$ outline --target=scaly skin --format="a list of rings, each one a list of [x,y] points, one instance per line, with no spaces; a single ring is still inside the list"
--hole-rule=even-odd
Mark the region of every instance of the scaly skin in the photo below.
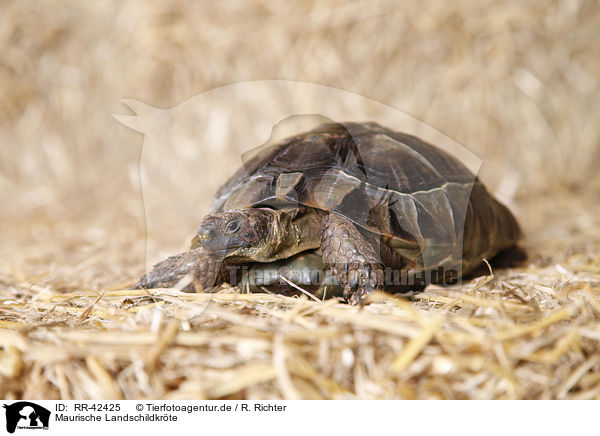
[[[169,288],[177,286],[178,284],[183,285],[181,290],[185,292],[194,292],[199,288],[205,290],[209,290],[223,283],[227,277],[226,263],[222,261],[215,259],[205,253],[204,249],[200,247],[185,252],[168,258],[165,260],[154,265],[153,269],[142,277],[135,286],[136,289],[145,288]],[[188,275],[188,279],[180,283]]]
[[[292,207],[278,210],[262,208],[236,210],[206,216],[192,245],[192,250],[171,257],[157,264],[136,284],[136,288],[174,287],[187,276],[189,277],[182,290],[192,292],[199,287],[205,290],[209,290],[235,277],[235,268],[228,270],[228,266],[259,262],[270,262],[280,259],[285,259],[304,251],[319,248],[320,242],[321,213],[305,207]],[[232,222],[237,223],[233,232],[228,230]]]
[[[474,174],[452,156],[415,137],[388,129],[375,123],[331,123],[295,136],[281,143],[270,145],[256,153],[217,193],[213,213],[205,217],[191,252],[180,254],[159,264],[139,282],[140,287],[175,284],[189,273],[198,285],[213,286],[223,280],[222,270],[213,263],[224,260],[224,265],[267,263],[290,258],[299,253],[319,248],[330,271],[343,284],[346,299],[357,304],[370,289],[392,285],[389,280],[383,280],[382,270],[401,273],[399,287],[413,289],[434,282],[448,283],[475,270],[485,258],[491,259],[499,252],[517,244],[520,238],[519,226],[509,210],[492,197]]]
[[[169,258],[157,264],[136,284],[136,288],[149,288],[182,286],[182,290],[192,292],[199,288],[209,290],[229,279],[228,266],[232,265],[288,258],[298,253],[321,246],[323,261],[344,289],[344,297],[350,304],[359,304],[368,291],[383,287],[383,268],[375,249],[362,235],[351,221],[334,213],[322,214],[306,209],[281,210],[263,209],[249,209],[206,216],[200,230],[203,234],[202,238],[197,238],[191,250]],[[221,233],[233,219],[239,220],[244,218],[238,234],[225,236]],[[256,232],[256,222],[272,228],[267,232]],[[215,256],[215,250],[226,253],[223,257]],[[212,249],[207,252],[204,245]]]
[[[323,220],[321,236],[321,244],[323,260],[333,274],[344,288],[344,298],[351,304],[360,304],[366,294],[374,289],[383,287],[383,266],[372,244],[367,241],[350,220],[331,212]]]

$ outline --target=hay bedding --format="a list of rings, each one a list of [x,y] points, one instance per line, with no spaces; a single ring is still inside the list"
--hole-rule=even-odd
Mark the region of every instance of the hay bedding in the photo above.
[[[0,70],[0,376],[0,398],[104,398],[600,398],[600,233],[598,88],[600,73],[599,8],[591,1],[468,1],[394,2],[383,0],[361,8],[335,1],[270,4],[247,1],[239,11],[226,2],[203,4],[181,1],[158,4],[138,0],[103,2],[91,7],[75,1],[45,2],[9,1],[0,16],[3,66]],[[145,236],[137,175],[141,137],[116,123],[109,114],[121,111],[118,100],[131,96],[165,108],[223,84],[263,78],[285,78],[329,85],[363,94],[397,106],[467,146],[483,158],[482,180],[509,199],[515,191],[522,197],[512,206],[525,229],[530,259],[526,265],[448,289],[430,288],[409,300],[378,294],[362,309],[304,298],[241,294],[232,288],[210,295],[158,290],[149,293],[127,290],[142,273]]]
[[[477,399],[502,398],[588,399],[600,397],[600,259],[597,255],[600,240],[598,197],[541,199],[529,203],[525,230],[540,229],[530,236],[531,263],[520,268],[495,271],[490,275],[450,288],[432,287],[407,299],[376,293],[364,308],[350,307],[335,300],[318,302],[302,297],[240,293],[238,289],[225,287],[217,294],[188,294],[168,289],[126,290],[141,271],[137,260],[126,255],[136,251],[129,240],[136,230],[125,226],[97,247],[84,245],[76,223],[69,223],[70,234],[61,234],[61,223],[48,231],[55,245],[24,247],[14,256],[5,245],[0,262],[0,397],[10,399],[122,399],[157,398],[175,399],[356,398],[366,399],[423,398]],[[56,251],[66,254],[64,259],[51,258]],[[128,284],[118,282],[129,276]]]

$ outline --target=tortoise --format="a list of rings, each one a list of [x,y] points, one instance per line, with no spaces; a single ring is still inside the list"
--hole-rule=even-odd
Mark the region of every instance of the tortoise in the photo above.
[[[160,262],[137,283],[136,288],[172,287],[178,285],[188,292],[197,289],[211,290],[227,281],[236,281],[231,272],[242,265],[273,262],[316,250],[327,270],[342,287],[345,300],[352,304],[359,304],[368,292],[376,288],[403,290],[422,287],[429,283],[452,283],[474,271],[487,259],[518,245],[521,235],[519,225],[509,210],[489,193],[477,177],[452,155],[414,136],[394,131],[373,122],[357,123],[324,123],[314,129],[262,148],[241,167],[217,192],[209,214],[204,217],[190,250]]]

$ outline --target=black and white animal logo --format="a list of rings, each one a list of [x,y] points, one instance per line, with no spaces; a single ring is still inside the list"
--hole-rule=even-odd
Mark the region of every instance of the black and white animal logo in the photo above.
[[[9,433],[14,433],[17,428],[22,429],[48,429],[51,412],[45,408],[34,403],[25,401],[21,401],[8,405],[4,405],[6,417],[6,428]]]

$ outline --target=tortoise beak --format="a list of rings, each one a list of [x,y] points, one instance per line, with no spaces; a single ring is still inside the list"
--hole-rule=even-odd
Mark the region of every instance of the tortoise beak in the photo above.
[[[215,222],[210,221],[205,221],[199,229],[197,234],[192,241],[192,247],[202,247],[209,256],[216,258],[224,258],[230,253],[238,248],[239,244],[234,241],[236,240],[222,235]]]
[[[204,229],[200,229],[200,230],[196,237],[199,241],[205,241],[210,239],[213,235],[213,230],[211,229],[202,228]]]
[[[208,225],[202,225],[198,230],[198,232],[192,241],[192,248],[197,248],[202,246],[204,241],[208,241],[212,237],[214,236],[214,232],[217,227],[212,223],[208,223]]]
[[[216,222],[204,220],[206,221],[201,225],[195,238],[193,238],[199,242],[206,241],[214,237],[217,229]]]
[[[198,234],[196,234],[192,240],[191,243],[191,248],[193,249],[202,247],[202,237]]]

